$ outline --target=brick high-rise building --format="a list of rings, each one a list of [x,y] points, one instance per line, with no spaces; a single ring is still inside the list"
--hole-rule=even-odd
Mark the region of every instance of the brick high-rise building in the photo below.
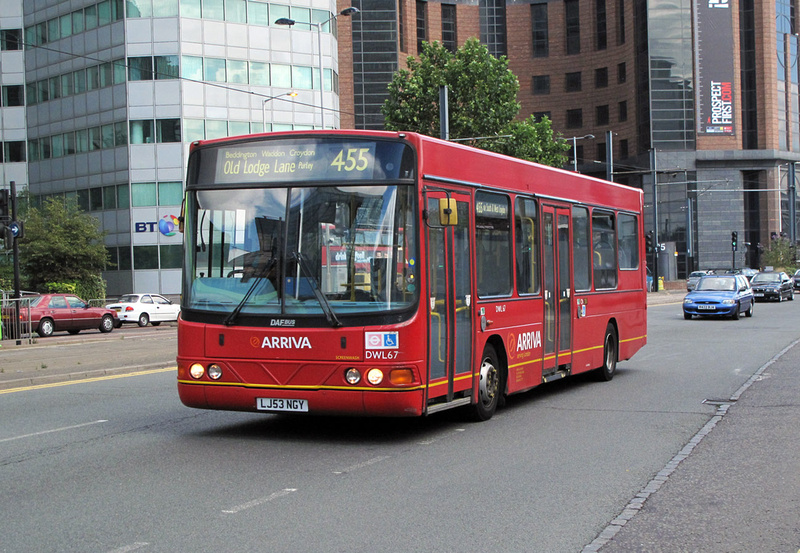
[[[789,221],[789,167],[800,159],[798,0],[566,0],[539,2],[508,0],[369,0],[352,0],[361,11],[360,18],[340,22],[340,60],[342,127],[382,128],[380,108],[387,95],[386,84],[409,55],[418,55],[420,41],[438,40],[453,49],[476,36],[496,55],[506,55],[520,82],[521,119],[533,114],[551,118],[554,128],[574,144],[575,163],[580,171],[645,189],[648,228],[656,230],[660,251],[658,273],[670,279],[682,278],[694,268],[758,267],[757,245],[768,246],[774,235],[796,236]],[[730,232],[738,231],[740,248],[732,253]],[[339,10],[352,3],[339,1]]]

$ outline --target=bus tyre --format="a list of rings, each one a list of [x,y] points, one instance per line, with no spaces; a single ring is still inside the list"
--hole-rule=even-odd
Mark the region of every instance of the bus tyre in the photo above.
[[[604,343],[603,364],[595,373],[599,381],[611,381],[615,375],[618,357],[618,340],[616,331],[613,325],[609,323],[605,333]]]
[[[482,355],[479,369],[480,375],[477,402],[472,405],[472,418],[476,421],[485,421],[491,418],[495,412],[499,402],[502,391],[501,382],[501,370],[495,349],[490,345],[487,344]]]

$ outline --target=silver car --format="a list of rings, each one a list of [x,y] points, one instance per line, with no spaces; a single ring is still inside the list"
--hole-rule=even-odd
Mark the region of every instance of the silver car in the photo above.
[[[695,271],[690,274],[687,279],[686,283],[687,291],[691,291],[695,289],[697,283],[701,277],[706,275],[709,272],[700,270],[702,271]]]

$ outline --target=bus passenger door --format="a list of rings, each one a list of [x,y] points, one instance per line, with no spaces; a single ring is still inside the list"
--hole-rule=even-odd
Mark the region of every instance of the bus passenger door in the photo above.
[[[572,325],[572,296],[570,244],[570,210],[566,208],[546,205],[543,209],[542,223],[543,233],[544,295],[544,357],[543,378],[567,376],[571,367]]]
[[[471,375],[472,326],[471,307],[473,295],[471,284],[472,269],[470,263],[470,196],[466,193],[437,191],[426,192],[427,218],[425,222],[428,272],[429,344],[429,378],[428,399],[440,398],[439,402],[452,401],[456,393],[471,388]]]

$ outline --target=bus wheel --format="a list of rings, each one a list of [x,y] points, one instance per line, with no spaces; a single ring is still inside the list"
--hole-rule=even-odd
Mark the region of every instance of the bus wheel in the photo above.
[[[472,405],[472,419],[478,421],[485,421],[491,418],[495,412],[502,392],[501,383],[501,371],[497,355],[494,348],[490,345],[486,345],[481,359],[480,368],[480,377],[478,395],[478,399],[476,403]]]
[[[596,372],[599,381],[608,381],[612,380],[615,374],[616,370],[618,355],[618,341],[616,331],[613,325],[609,323],[605,332],[604,345],[603,365]]]

